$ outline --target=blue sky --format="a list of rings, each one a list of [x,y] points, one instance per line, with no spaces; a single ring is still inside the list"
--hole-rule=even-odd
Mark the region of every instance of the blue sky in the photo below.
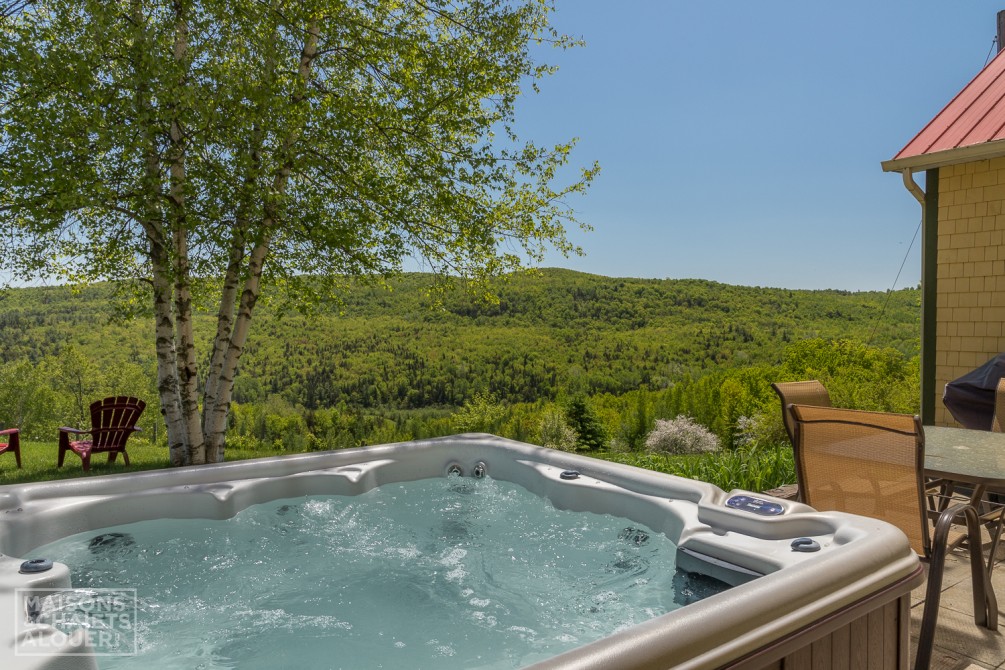
[[[573,159],[580,166],[598,160],[603,170],[588,194],[571,201],[579,218],[595,227],[593,233],[570,232],[587,253],[584,258],[549,257],[544,264],[617,277],[700,278],[741,285],[816,289],[887,290],[907,257],[896,289],[920,282],[920,237],[906,254],[921,218],[921,207],[904,187],[898,174],[882,172],[880,162],[893,157],[985,64],[995,36],[996,14],[1005,2],[910,0],[783,1],[557,0],[553,23],[560,32],[584,38],[587,46],[564,52],[545,50],[541,55],[561,68],[518,106],[518,126],[526,138],[552,143],[579,136]]]

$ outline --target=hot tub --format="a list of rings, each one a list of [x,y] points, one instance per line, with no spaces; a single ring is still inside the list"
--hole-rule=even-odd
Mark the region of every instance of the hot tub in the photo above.
[[[256,503],[308,495],[356,495],[385,484],[454,475],[491,478],[514,483],[550,500],[556,508],[622,516],[665,535],[677,545],[677,565],[734,585],[728,590],[528,667],[573,670],[625,668],[773,668],[783,659],[829,664],[831,658],[862,659],[870,667],[895,668],[908,666],[910,591],[923,580],[923,570],[903,533],[880,521],[838,513],[821,513],[801,504],[743,491],[726,492],[707,484],[485,435],[462,435],[439,439],[189,468],[0,487],[0,650],[6,668],[93,668],[101,665],[82,640],[30,620],[32,595],[71,586],[71,575],[66,565],[25,564],[35,547],[84,531],[160,517],[225,519]],[[22,655],[26,642],[51,649],[50,655]]]

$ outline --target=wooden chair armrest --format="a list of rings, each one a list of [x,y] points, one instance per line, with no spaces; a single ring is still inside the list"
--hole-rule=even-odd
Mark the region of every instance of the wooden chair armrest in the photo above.
[[[11,435],[20,433],[18,428],[8,428],[10,429],[6,429],[0,430],[0,435]]]
[[[79,429],[68,427],[60,427],[58,432],[63,432],[77,434],[82,434],[89,433],[92,431],[88,430]]]

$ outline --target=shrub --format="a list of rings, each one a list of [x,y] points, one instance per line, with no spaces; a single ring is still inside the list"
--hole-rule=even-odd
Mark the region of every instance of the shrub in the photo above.
[[[457,433],[480,432],[493,432],[496,425],[505,415],[506,411],[505,407],[497,401],[493,394],[476,392],[472,399],[468,400],[452,417],[453,428]]]
[[[261,440],[253,436],[236,434],[229,432],[226,438],[226,448],[228,452],[239,451],[254,451],[261,450],[265,448]]]
[[[564,412],[558,408],[545,410],[540,420],[539,429],[540,444],[546,447],[567,451],[575,451],[579,437],[576,432],[568,423]]]
[[[780,412],[775,412],[759,412],[751,416],[740,416],[737,422],[734,444],[739,448],[750,449],[759,449],[789,445],[788,435],[785,430]]]
[[[715,451],[719,448],[719,439],[707,429],[689,417],[680,415],[672,420],[656,419],[655,428],[651,431],[646,439],[645,446],[648,451],[672,454],[696,454]]]
[[[737,489],[759,492],[796,482],[792,448],[768,448],[755,450],[729,451],[686,456],[677,456],[660,453],[636,453],[606,454],[605,458],[613,461],[711,483],[726,491]]]

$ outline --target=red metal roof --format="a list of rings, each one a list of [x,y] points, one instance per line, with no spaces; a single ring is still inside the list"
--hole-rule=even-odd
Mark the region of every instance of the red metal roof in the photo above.
[[[884,169],[901,169],[905,167],[925,167],[922,157],[934,154],[1005,139],[1005,51],[1002,51],[965,87],[890,161],[883,164]]]

